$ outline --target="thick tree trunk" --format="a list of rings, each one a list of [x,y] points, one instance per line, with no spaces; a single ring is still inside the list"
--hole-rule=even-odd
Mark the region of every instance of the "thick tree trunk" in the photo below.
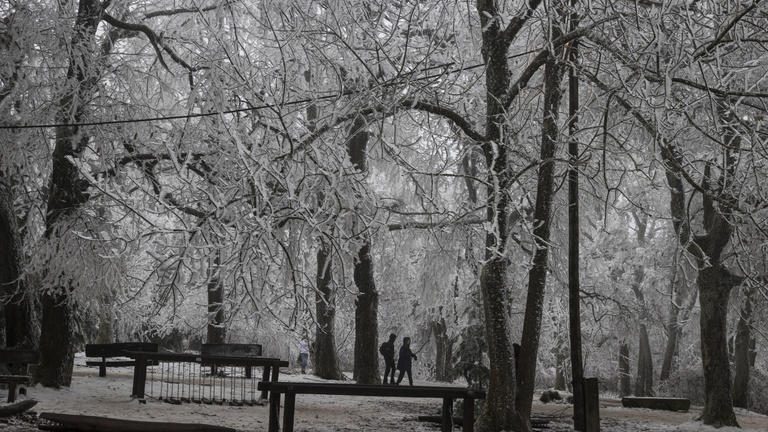
[[[39,347],[41,357],[36,374],[36,381],[47,387],[70,386],[74,364],[74,351],[76,340],[74,329],[73,311],[74,307],[67,302],[67,295],[41,295],[42,312],[41,335]]]
[[[725,270],[721,267],[707,267],[699,271],[698,279],[701,313],[700,322],[702,359],[704,369],[705,391],[705,405],[701,420],[706,424],[714,427],[731,426],[738,426],[733,409],[730,373],[727,346],[727,316],[729,295],[731,287],[724,277]]]
[[[374,280],[374,272],[372,259],[370,253],[371,244],[368,240],[359,250],[354,266],[354,279],[359,291],[356,301],[355,322],[354,371],[353,370],[354,379],[360,384],[377,384],[381,382],[378,367],[378,324],[377,320],[378,302],[378,296]]]
[[[631,394],[631,383],[630,360],[630,350],[628,344],[622,341],[619,347],[619,395],[622,397],[627,396]]]
[[[344,380],[345,378],[341,370],[335,340],[335,316],[336,312],[335,291],[333,284],[333,257],[331,244],[321,235],[316,258],[317,263],[316,280],[316,315],[317,323],[315,335],[314,374],[325,379]],[[318,107],[313,103],[308,106],[306,111],[307,129],[311,132],[315,132],[318,113]],[[312,86],[312,73],[309,69],[304,72],[304,77],[308,86]],[[320,191],[318,195],[318,208],[322,208],[322,204],[325,198],[324,192]]]
[[[645,324],[641,324],[640,327],[638,360],[637,365],[637,372],[635,384],[635,395],[643,397],[654,395],[653,386],[653,362],[651,353],[647,328]]]
[[[371,239],[368,234],[364,234],[363,243],[357,253],[354,264],[354,280],[359,292],[356,300],[355,319],[355,340],[353,378],[360,384],[375,384],[381,382],[378,367],[378,295],[375,284],[373,262],[371,254]],[[361,172],[365,172],[367,165],[367,148],[369,137],[366,120],[363,116],[357,115],[354,120],[349,132],[349,138],[347,144],[348,155],[354,167]]]
[[[73,366],[75,342],[75,328],[72,315],[74,307],[69,300],[70,286],[58,286],[40,296],[43,315],[41,324],[40,347],[41,359],[37,369],[36,378],[42,385],[51,387],[70,386]],[[67,231],[59,225],[69,223],[68,219],[88,198],[77,169],[69,159],[80,157],[90,137],[75,126],[60,126],[55,129],[55,146],[52,159],[52,171],[49,181],[45,236],[51,238]],[[90,98],[96,82],[96,67],[92,51],[96,31],[101,18],[101,2],[97,0],[80,0],[76,19],[73,28],[74,33],[70,42],[70,55],[67,76],[67,87],[60,101],[57,123],[77,123],[84,117],[85,105]]]
[[[509,329],[506,304],[509,300],[506,290],[506,269],[507,265],[503,257],[495,257],[486,263],[481,272],[481,287],[485,312],[486,337],[488,344],[488,355],[491,364],[489,382],[489,388],[484,407],[483,413],[478,420],[478,431],[523,431],[524,424],[516,410],[515,405],[516,389],[514,351]],[[494,235],[489,232],[488,236]]]
[[[4,345],[8,347],[27,348],[32,348],[36,346],[33,328],[34,313],[29,298],[25,293],[24,283],[21,278],[22,256],[22,240],[19,233],[16,216],[13,207],[13,194],[10,183],[4,172],[0,169],[0,248],[0,300],[0,304],[4,327]]]
[[[735,346],[734,373],[733,396],[733,402],[734,406],[744,408],[749,408],[750,357],[751,333],[752,305],[751,296],[749,291],[745,289],[745,297],[737,327]]]
[[[208,273],[207,302],[208,308],[207,331],[207,335],[206,342],[212,344],[222,344],[226,342],[225,312],[224,303],[224,287],[220,276],[220,251],[216,251],[216,254],[209,266]]]
[[[316,312],[317,322],[315,342],[316,346],[314,357],[314,374],[325,379],[340,380],[344,379],[339,363],[335,341],[335,294],[333,286],[333,262],[331,245],[322,238],[317,252],[316,301]]]
[[[556,57],[552,55],[545,65],[544,78],[545,82],[544,99],[544,109],[542,127],[542,138],[536,200],[534,214],[536,225],[533,233],[536,244],[532,267],[529,272],[528,290],[521,344],[521,351],[517,383],[519,388],[516,398],[517,409],[522,419],[528,423],[530,419],[536,371],[543,303],[548,267],[548,259],[555,167],[554,158],[558,136],[558,115],[562,92],[560,86],[564,73],[564,67],[558,64]],[[579,383],[574,383],[574,394],[578,391]]]

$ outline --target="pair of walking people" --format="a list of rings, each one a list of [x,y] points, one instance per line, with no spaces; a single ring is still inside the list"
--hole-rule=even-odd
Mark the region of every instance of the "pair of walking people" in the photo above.
[[[399,351],[397,366],[395,367],[395,348],[394,343],[397,337],[395,334],[390,334],[388,342],[381,343],[379,350],[385,361],[385,367],[384,384],[390,384],[399,385],[407,372],[409,383],[413,387],[412,370],[412,359],[418,360],[416,355],[411,351],[410,346],[411,339],[408,337],[403,338],[403,344]],[[400,371],[397,381],[395,381],[395,369]]]

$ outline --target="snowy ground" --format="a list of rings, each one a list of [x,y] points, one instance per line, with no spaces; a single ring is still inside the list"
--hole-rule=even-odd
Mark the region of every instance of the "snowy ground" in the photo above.
[[[38,387],[28,389],[28,396],[39,401],[34,411],[90,415],[137,420],[211,424],[231,427],[245,431],[265,431],[268,419],[268,406],[237,406],[194,404],[174,405],[151,399],[144,405],[130,398],[132,373],[131,368],[110,368],[106,378],[99,378],[97,368],[86,368],[82,357],[78,356],[72,385],[69,389],[55,390]],[[417,422],[418,415],[438,415],[442,401],[434,399],[378,398],[308,395],[298,395],[296,405],[296,431],[341,432],[354,431],[387,432],[394,430],[431,432],[439,430],[438,426]],[[603,400],[601,404],[602,430],[608,432],[690,432],[711,430],[693,421],[701,408],[693,408],[690,413],[680,413],[622,408],[617,400]],[[549,431],[569,431],[570,404],[542,404],[536,400],[534,404],[534,415],[552,419]],[[768,417],[740,410],[738,417],[743,430],[768,432]],[[36,430],[13,420],[7,423],[0,422],[0,432],[24,432]],[[313,376],[289,373],[281,373],[280,381],[323,381]],[[434,385],[434,383],[416,382],[417,385]],[[4,401],[5,395],[0,390],[0,396]],[[718,432],[731,432],[719,428]]]

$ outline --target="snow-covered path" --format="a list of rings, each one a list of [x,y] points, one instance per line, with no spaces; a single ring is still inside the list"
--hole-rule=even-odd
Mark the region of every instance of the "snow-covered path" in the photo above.
[[[128,368],[109,369],[107,378],[98,378],[96,369],[77,365],[72,385],[69,389],[56,390],[37,387],[29,389],[29,396],[40,401],[35,411],[90,415],[139,420],[211,424],[231,427],[245,431],[265,431],[268,419],[268,406],[247,406],[241,407],[198,404],[173,405],[150,399],[144,405],[130,398],[132,370]],[[441,400],[392,398],[374,398],[310,395],[298,395],[296,405],[296,430],[325,432],[350,431],[388,432],[393,430],[412,431],[437,431],[439,427],[415,421],[418,415],[437,415],[441,406]],[[602,430],[608,432],[639,431],[656,432],[690,432],[707,430],[692,420],[699,411],[694,408],[688,413],[680,413],[622,408],[615,399],[601,402]],[[570,405],[560,404],[542,404],[536,400],[533,407],[536,415],[551,416],[557,419],[551,430],[569,430]],[[740,410],[738,419],[745,430],[768,432],[768,417]],[[281,372],[281,381],[320,381],[317,377]],[[0,423],[0,431],[11,432],[34,430]],[[722,428],[717,432],[727,432]],[[435,383],[418,383],[430,385]]]

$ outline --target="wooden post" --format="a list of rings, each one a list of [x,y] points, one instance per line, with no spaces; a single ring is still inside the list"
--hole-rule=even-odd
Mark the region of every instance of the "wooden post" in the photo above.
[[[285,394],[284,412],[283,427],[283,432],[293,432],[294,428],[295,397],[295,393],[291,392]]]
[[[245,378],[247,379],[251,379],[252,377],[252,367],[250,366],[246,366],[245,369]]]
[[[584,395],[585,421],[585,432],[600,432],[599,400],[598,378],[585,378],[583,387]]]
[[[474,398],[463,398],[463,432],[473,432],[474,418]]]
[[[16,390],[17,384],[13,382],[9,382],[8,385],[8,394],[7,403],[11,403],[15,402],[17,390],[17,388]]]
[[[443,398],[442,415],[441,432],[452,432],[453,426],[453,399],[449,398]]]
[[[280,400],[280,393],[272,391],[270,395],[270,401],[269,424],[269,432],[279,432],[279,422]]]
[[[106,377],[106,357],[102,357],[102,362],[100,366],[99,367],[99,377]]]
[[[135,354],[135,362],[133,378],[133,384],[132,397],[143,399],[145,396],[146,372],[147,364],[146,356],[143,354]]]
[[[262,382],[269,382],[270,380],[270,372],[271,366],[266,364],[263,368]],[[269,395],[267,390],[262,390],[261,397],[261,399],[267,400]]]

